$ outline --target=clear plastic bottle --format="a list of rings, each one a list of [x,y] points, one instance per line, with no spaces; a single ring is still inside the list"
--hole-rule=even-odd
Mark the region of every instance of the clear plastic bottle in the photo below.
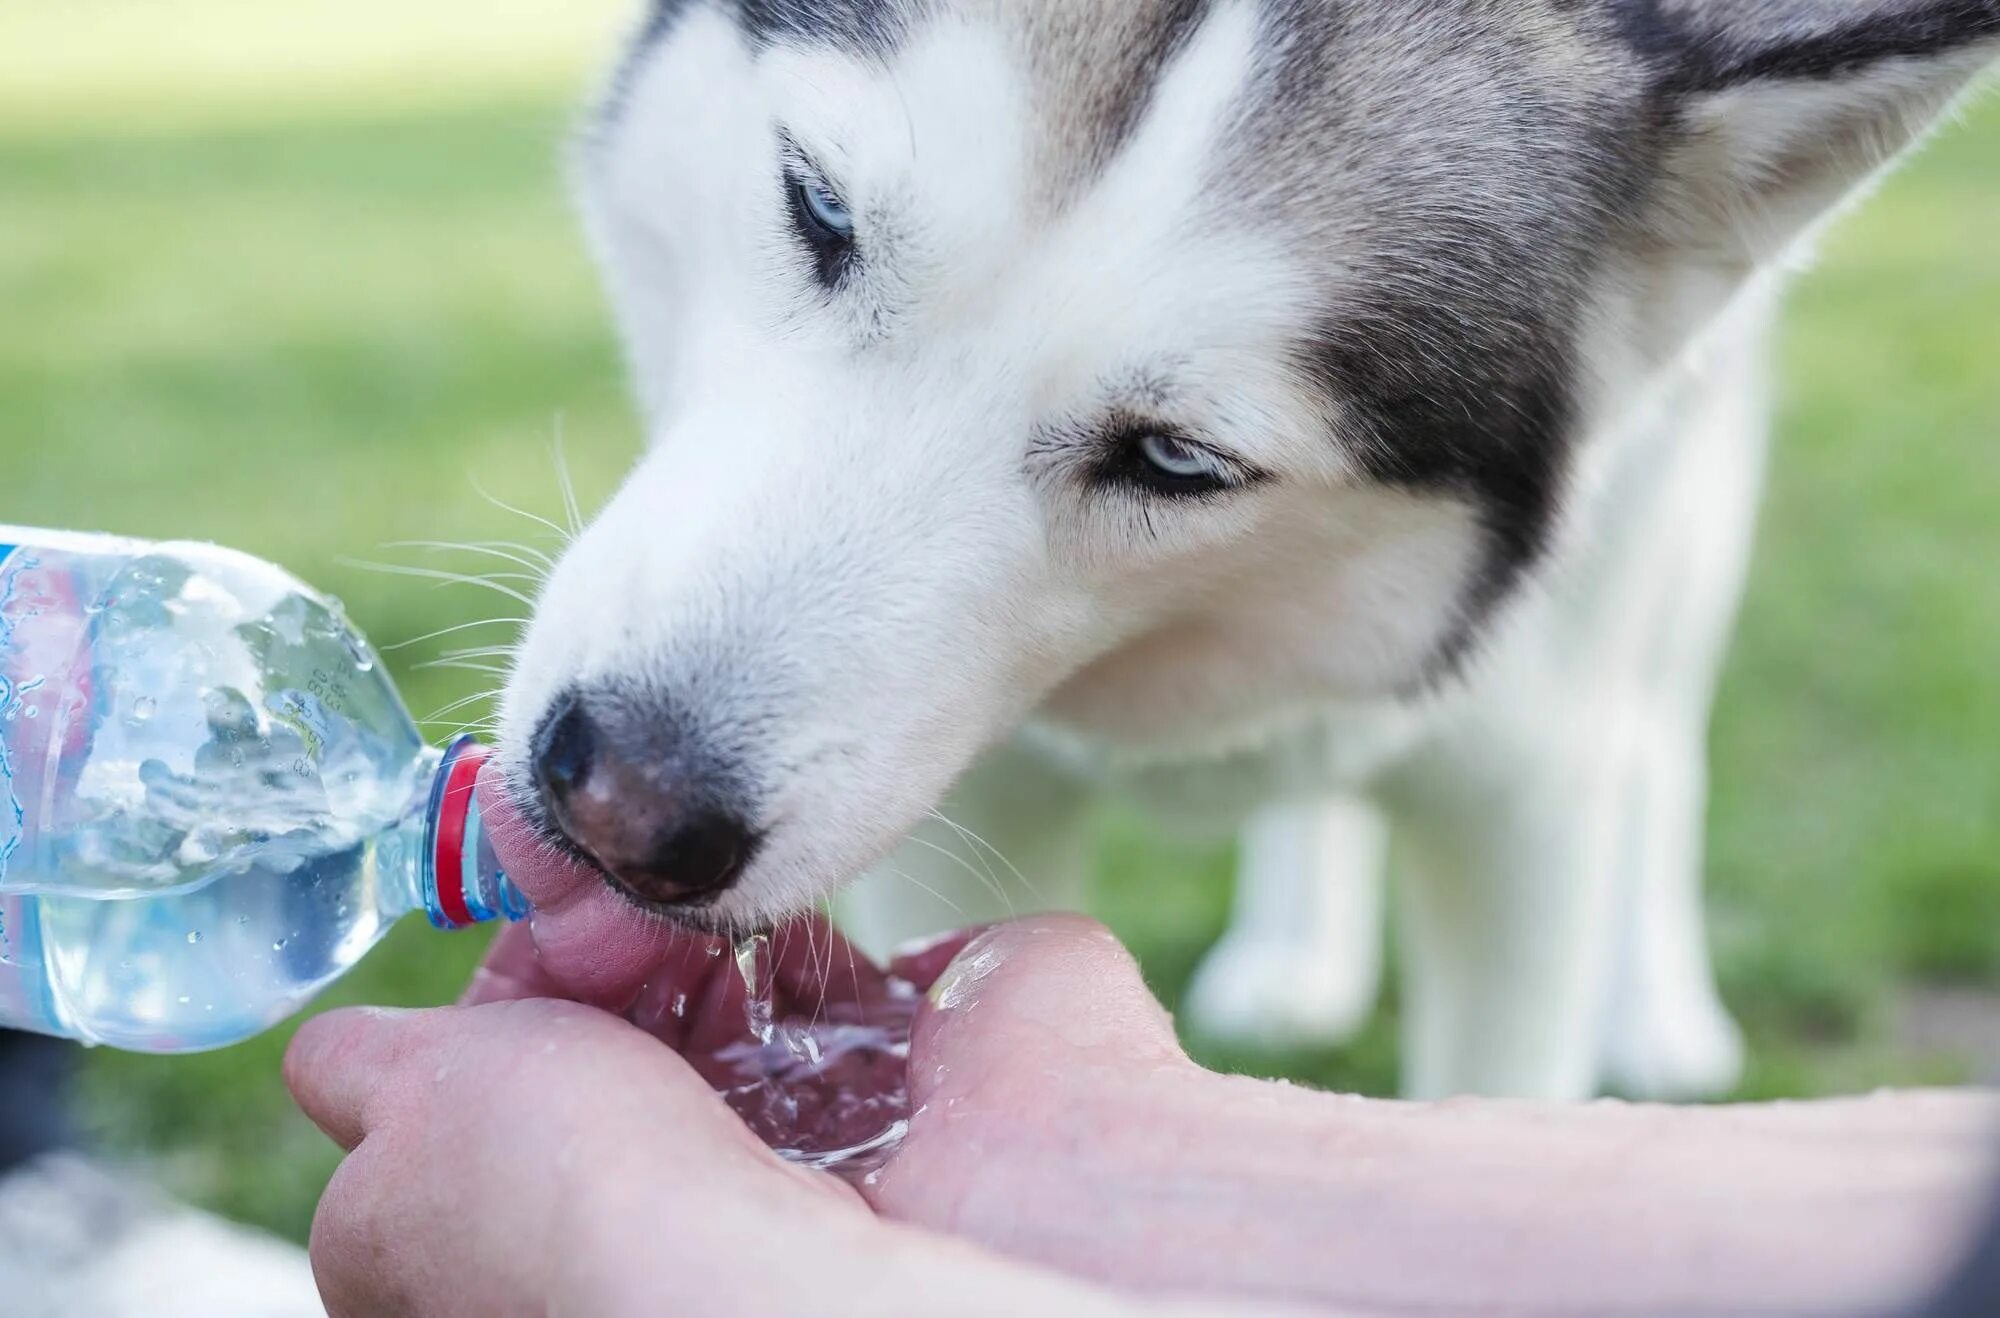
[[[486,750],[463,738],[441,754],[425,745],[378,659],[337,606],[268,562],[209,544],[148,542],[0,526],[0,1024],[149,1052],[185,1052],[238,1042],[287,1017],[361,958],[402,914],[423,909],[443,929],[526,915],[527,905],[496,865],[472,789]]]

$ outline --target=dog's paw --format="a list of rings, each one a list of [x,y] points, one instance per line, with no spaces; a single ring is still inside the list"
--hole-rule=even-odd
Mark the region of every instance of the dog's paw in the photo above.
[[[1663,1101],[1685,1101],[1723,1097],[1736,1087],[1741,1078],[1744,1064],[1744,1046],[1740,1030],[1719,1004],[1705,1003],[1674,1014],[1660,1014],[1643,1022],[1629,1021],[1615,1025],[1606,1041],[1603,1078],[1608,1089],[1633,1098]]]
[[[1212,1040],[1269,1049],[1338,1044],[1352,1037],[1365,1023],[1375,1003],[1379,972],[1374,965],[1358,965],[1324,947],[1234,935],[1223,938],[1204,958],[1189,987],[1184,1006],[1195,1034]]]

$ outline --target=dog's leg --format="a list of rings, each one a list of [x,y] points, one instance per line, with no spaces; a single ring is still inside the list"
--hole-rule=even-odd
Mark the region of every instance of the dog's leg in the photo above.
[[[1717,992],[1708,954],[1702,896],[1703,818],[1706,795],[1705,724],[1701,711],[1666,707],[1654,712],[1652,733],[1635,750],[1626,785],[1625,865],[1603,1046],[1603,1077],[1609,1088],[1638,1098],[1678,1100],[1718,1096],[1730,1089],[1741,1075],[1742,1041]]]
[[[1566,738],[1556,745],[1479,728],[1446,737],[1389,786],[1397,838],[1399,931],[1403,956],[1403,1088],[1415,1098],[1471,1093],[1562,1099],[1586,1098],[1596,1086],[1614,907],[1613,868],[1621,839],[1615,752],[1585,736]]]
[[[1765,447],[1766,403],[1761,369],[1765,317],[1754,304],[1692,368],[1693,388],[1670,439],[1677,457],[1657,489],[1651,529],[1627,552],[1637,559],[1628,632],[1637,639],[1629,665],[1635,728],[1623,806],[1626,835],[1615,969],[1605,1027],[1605,1076],[1610,1087],[1636,1097],[1674,1099],[1717,1096],[1733,1086],[1741,1072],[1742,1039],[1719,999],[1709,958],[1702,902],[1709,710],[1750,558]]]
[[[1269,1047],[1344,1041],[1364,1023],[1378,992],[1383,946],[1383,877],[1388,827],[1377,807],[1357,796],[1284,802],[1263,809],[1250,821],[1242,836],[1233,915],[1228,932],[1204,960],[1189,988],[1188,1009],[1196,1030],[1211,1037]]]
[[[1090,856],[1087,818],[1090,791],[1029,748],[1010,744],[988,753],[965,777],[937,813],[914,828],[906,841],[839,898],[837,914],[844,931],[867,953],[880,959],[904,943],[943,931],[1044,910],[1080,910],[1086,895]]]
[[[1405,1004],[1407,1085],[1417,1094],[1482,1091],[1580,1098],[1603,1081],[1644,1096],[1687,1096],[1728,1087],[1739,1065],[1740,1041],[1713,988],[1700,902],[1706,720],[1710,694],[1742,584],[1761,472],[1763,400],[1760,367],[1768,304],[1747,298],[1646,425],[1634,428],[1618,463],[1603,471],[1603,520],[1584,568],[1527,608],[1458,718],[1389,784],[1397,807],[1409,988]]]

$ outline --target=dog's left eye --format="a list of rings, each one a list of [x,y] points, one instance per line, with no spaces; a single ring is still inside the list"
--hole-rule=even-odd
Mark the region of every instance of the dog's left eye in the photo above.
[[[1099,479],[1152,494],[1172,496],[1197,496],[1231,490],[1254,477],[1206,445],[1167,431],[1135,425],[1114,440],[1100,469]]]
[[[1162,475],[1173,480],[1194,480],[1221,476],[1216,459],[1206,451],[1192,444],[1169,435],[1150,433],[1140,437],[1135,443],[1140,457]]]
[[[855,220],[850,208],[834,189],[817,177],[796,169],[786,169],[785,188],[793,229],[813,257],[816,273],[822,285],[830,289],[839,284],[853,263],[856,255]]]
[[[832,241],[851,241],[854,233],[854,219],[846,203],[827,186],[815,180],[799,179],[794,184],[798,205],[804,219],[826,239]]]

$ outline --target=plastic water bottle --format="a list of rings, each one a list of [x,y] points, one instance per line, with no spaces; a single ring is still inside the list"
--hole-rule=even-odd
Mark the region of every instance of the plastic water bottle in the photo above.
[[[206,543],[142,541],[0,526],[0,1024],[149,1052],[193,1051],[240,1041],[285,1018],[360,959],[404,913],[421,909],[443,929],[525,915],[528,906],[495,864],[472,789],[486,750],[463,737],[442,754],[425,745],[377,657],[333,602],[269,563]]]

